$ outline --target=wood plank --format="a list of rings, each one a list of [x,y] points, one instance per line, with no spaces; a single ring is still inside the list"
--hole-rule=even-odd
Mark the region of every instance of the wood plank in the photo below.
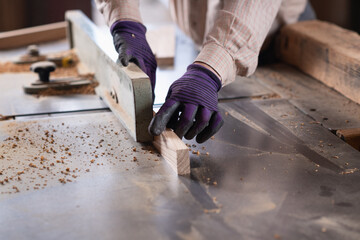
[[[311,21],[302,22],[286,26],[281,30],[280,45],[280,54],[282,59],[286,62],[293,65],[327,85],[333,88],[356,103],[360,103],[360,36],[356,33],[339,27],[329,23],[315,20]]]
[[[155,55],[157,62],[158,66],[170,66],[174,65],[175,49],[175,28],[172,24],[167,26],[163,26],[156,29],[149,29],[146,35],[146,37],[152,50]]]
[[[114,113],[128,131],[135,141],[142,142],[152,141],[153,137],[149,134],[147,129],[153,116],[152,111],[152,99],[151,84],[147,75],[141,71],[142,70],[132,63],[128,67],[124,67],[116,63],[118,55],[113,47],[111,35],[107,35],[102,32],[80,11],[69,11],[65,13],[69,24],[69,38],[71,47],[75,49],[81,61],[91,71],[95,73],[95,79],[99,82],[99,86],[95,91],[105,102]]]
[[[85,66],[82,66],[83,70],[87,69],[95,73],[95,77],[99,81],[100,86],[96,88],[96,92],[104,101],[128,131],[131,136],[138,142],[144,142],[153,140],[147,129],[153,114],[152,110],[151,89],[150,82],[147,76],[136,65],[132,63],[127,67],[122,67],[116,63],[117,55],[113,48],[103,48],[112,45],[110,34],[107,39],[96,27],[96,26],[79,11],[70,11],[65,14],[69,22],[70,36],[71,46],[75,48],[81,61]],[[169,162],[171,167],[180,175],[190,174],[190,168],[189,151],[185,144],[177,136],[173,131],[167,130],[155,139],[153,143],[163,157]]]
[[[179,137],[170,129],[166,129],[161,135],[154,137],[153,145],[170,165],[173,170],[179,175],[185,175],[190,174],[190,166],[189,149]]]
[[[360,128],[355,128],[353,129],[343,129],[337,130],[336,134],[342,139],[350,145],[356,149],[360,151]]]
[[[20,47],[32,44],[36,44],[44,42],[53,41],[66,38],[66,26],[67,26],[66,22],[60,22],[56,23],[44,25],[35,27],[27,28],[11,31],[0,33],[0,50]]]

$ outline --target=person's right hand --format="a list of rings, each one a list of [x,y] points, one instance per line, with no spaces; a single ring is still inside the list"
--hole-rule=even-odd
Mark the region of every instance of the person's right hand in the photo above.
[[[156,74],[157,63],[154,55],[147,41],[145,36],[146,30],[145,26],[140,23],[131,21],[119,21],[112,24],[111,31],[113,38],[115,48],[119,55],[118,61],[124,66],[126,66],[131,62],[135,63],[139,67],[147,74],[150,79],[152,88],[153,100],[155,96],[154,92],[156,80],[155,72]]]
[[[163,130],[167,127],[173,129],[181,139],[184,135],[186,139],[191,139],[195,137],[198,143],[203,143],[216,133],[222,126],[224,122],[218,110],[218,97],[217,93],[221,87],[221,82],[217,76],[211,71],[205,67],[195,63],[189,66],[186,73],[179,79],[174,82],[170,87],[165,102],[158,112],[151,121],[149,128],[149,132],[153,135],[160,135]]]

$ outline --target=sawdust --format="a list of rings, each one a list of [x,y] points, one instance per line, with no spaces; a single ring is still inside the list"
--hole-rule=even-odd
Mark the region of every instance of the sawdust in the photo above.
[[[131,142],[121,143],[122,140],[128,137],[126,129],[119,129],[116,121],[107,121],[105,125],[102,125],[100,120],[95,120],[81,128],[73,127],[60,121],[55,122],[34,121],[24,122],[9,122],[2,125],[2,129],[5,129],[0,136],[0,200],[5,195],[44,189],[61,184],[65,184],[75,182],[92,173],[97,174],[102,171],[110,172],[116,170],[129,171],[149,160],[157,161],[157,155],[151,145],[138,148],[135,153],[132,149],[136,148]],[[97,134],[93,134],[92,129],[98,129]]]
[[[13,117],[11,116],[5,116],[0,114],[0,121],[3,121],[13,119]]]
[[[358,168],[355,168],[351,169],[346,169],[342,172],[340,173],[343,175],[352,174],[356,172],[359,172],[359,169]]]
[[[30,68],[31,64],[17,64],[10,62],[0,62],[0,73],[19,73],[30,72]],[[72,65],[74,66],[66,67],[59,67],[53,72],[51,74],[52,77],[67,77],[74,76],[78,75],[77,64]]]
[[[29,72],[30,70],[30,65],[32,64],[17,64],[10,62],[0,62],[0,73],[10,73],[25,72]]]
[[[85,77],[93,81],[93,83],[89,85],[77,87],[75,88],[63,90],[50,88],[39,92],[37,95],[37,97],[51,96],[64,95],[83,94],[90,94],[94,95],[95,93],[95,89],[99,84],[99,83],[94,81],[93,79],[93,75],[89,75],[85,76],[83,75],[77,75],[81,77]]]
[[[77,65],[79,62],[78,56],[75,54],[74,50],[68,50],[49,55],[49,57],[58,57],[69,56],[73,59],[74,63],[74,64],[68,67],[59,67],[53,72],[51,74],[52,77],[67,77],[74,76],[78,75]],[[30,68],[31,64],[16,64],[12,62],[0,62],[0,73],[17,73],[30,72]]]
[[[275,93],[270,93],[272,94],[267,94],[259,96],[252,96],[251,99],[255,100],[262,99],[260,100],[271,99],[277,99],[281,98],[281,96]]]
[[[78,73],[78,69],[79,59],[74,50],[68,50],[64,51],[48,55],[49,58],[54,58],[67,56],[73,58],[74,64],[68,67],[58,67],[55,71],[51,73],[51,78],[74,77],[82,77],[90,80],[94,83],[86,86],[81,86],[69,89],[60,89],[62,90],[50,88],[40,92],[35,97],[50,96],[68,95],[79,94],[95,94],[95,88],[99,85],[94,79],[93,74],[82,75]],[[0,73],[15,73],[30,72],[30,68],[31,64],[16,64],[12,62],[0,62]],[[0,117],[0,120],[5,120]]]

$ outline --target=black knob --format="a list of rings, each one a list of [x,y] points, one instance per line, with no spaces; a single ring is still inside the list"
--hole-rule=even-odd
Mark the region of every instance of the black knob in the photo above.
[[[56,65],[52,62],[46,61],[40,61],[42,62],[38,62],[31,65],[30,70],[39,74],[39,80],[42,82],[49,82],[49,80],[50,72],[54,71],[56,69]]]

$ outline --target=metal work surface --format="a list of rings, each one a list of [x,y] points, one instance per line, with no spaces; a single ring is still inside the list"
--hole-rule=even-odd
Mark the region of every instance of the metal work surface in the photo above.
[[[300,101],[311,104],[305,97],[319,90],[323,93],[319,97],[330,96],[339,100],[330,106],[325,106],[328,112],[339,107],[345,98],[328,89],[323,90],[313,79],[304,77],[307,84],[292,80],[303,75],[292,69],[292,77],[272,78],[276,74],[281,76],[288,73],[288,68],[275,67],[273,71],[268,68],[258,68],[256,81],[232,97],[241,99],[219,103],[226,124],[216,136],[200,146],[195,141],[185,141],[191,150],[191,176],[177,177],[151,146],[134,142],[112,113],[86,113],[86,106],[94,106],[80,95],[57,97],[50,96],[25,100],[18,82],[12,81],[3,94],[14,100],[14,106],[27,110],[32,117],[18,117],[14,120],[0,122],[0,234],[6,239],[54,239],[58,238],[75,239],[220,239],[360,239],[358,201],[360,194],[359,181],[360,153],[335,136],[311,116],[305,114]],[[70,107],[78,106],[78,110],[85,110],[82,114],[73,113],[40,118],[35,115],[42,112],[67,112],[65,98]],[[343,119],[330,118],[334,126],[343,126]],[[346,106],[347,112],[359,110],[350,103]],[[321,115],[322,109],[313,99],[317,109],[316,113]],[[14,109],[4,100],[4,109]],[[16,104],[16,93],[21,102]],[[281,99],[272,91],[286,99]],[[178,68],[169,71],[178,72]],[[24,74],[29,77],[36,75]]]
[[[267,88],[262,84],[254,77],[249,78],[237,76],[235,81],[232,83],[224,87],[219,91],[218,96],[220,100],[232,99],[247,98],[254,98],[261,97],[265,98],[268,97],[272,97],[276,94],[274,92]]]
[[[15,116],[15,120],[0,121],[0,239],[237,239],[360,239],[360,211],[358,206],[360,197],[360,153],[329,131],[335,129],[360,127],[360,107],[336,92],[293,68],[281,64],[259,68],[251,79],[241,78],[223,89],[219,94],[221,100],[219,107],[225,122],[224,126],[213,138],[201,145],[192,140],[183,140],[189,147],[191,162],[191,174],[184,177],[177,176],[166,162],[151,145],[135,142],[112,112],[87,112],[94,109],[107,109],[102,101],[95,95],[47,96],[38,98],[24,94],[22,88],[25,82],[33,81],[36,75],[32,74],[6,74],[0,75],[0,114]],[[186,66],[192,62],[197,53],[196,46],[178,30],[174,68],[157,69],[156,104],[164,102],[168,86],[185,72]],[[113,45],[104,46],[113,54],[112,60],[116,58]]]
[[[23,86],[35,81],[39,77],[35,74],[31,73],[20,73],[12,74],[0,74],[0,87],[1,91],[0,98],[0,114],[4,116],[15,116],[40,114],[62,112],[79,111],[99,109],[103,109],[108,107],[95,95],[87,95],[83,94],[79,95],[49,96],[43,96],[29,95],[24,93]]]
[[[271,151],[265,151],[264,147],[273,141],[257,141],[258,146],[249,146],[248,142],[257,136],[249,131],[250,126],[241,122],[235,112],[235,118],[229,113],[225,119],[225,125],[221,132],[215,136],[215,139],[204,144],[205,150],[200,151],[200,155],[192,157],[193,166],[192,171],[193,178],[197,179],[208,186],[208,193],[212,196],[216,196],[217,201],[222,205],[220,214],[215,217],[223,216],[222,221],[227,227],[246,239],[270,239],[274,238],[289,239],[356,239],[360,238],[358,201],[359,197],[359,172],[348,174],[339,174],[336,169],[331,170],[316,163],[296,150],[292,153],[284,153],[275,148]],[[256,119],[259,125],[266,123],[271,134],[278,132],[283,134],[283,138],[272,137],[286,145],[291,149],[297,149],[296,145],[300,140],[304,146],[308,147],[338,166],[354,167],[359,165],[360,153],[340,141],[334,136],[329,136],[325,129],[319,125],[309,124],[310,119],[304,116],[291,105],[284,109],[284,103],[279,104],[278,109],[273,102],[272,107],[264,105],[264,112],[271,112],[274,117],[280,116],[279,111],[288,114],[288,118],[282,120],[285,126],[276,126],[276,120],[264,114],[264,118]],[[253,103],[241,103],[235,104],[220,104],[229,111],[234,110],[241,112],[245,109],[249,110],[250,115],[260,117],[262,112]],[[290,142],[286,137],[296,137]],[[307,137],[309,132],[313,133],[311,138]],[[203,154],[206,150],[210,155]]]
[[[309,124],[309,119],[286,101],[282,100],[277,104],[271,100],[269,104],[265,101],[243,101],[220,104],[225,120],[224,128],[212,139],[202,145],[187,141],[191,146],[191,176],[179,177],[173,174],[166,162],[156,154],[151,147],[134,142],[111,113],[102,113],[75,115],[68,117],[57,117],[26,121],[5,121],[0,123],[2,181],[9,178],[1,187],[0,222],[0,233],[7,239],[24,239],[28,238],[45,239],[61,238],[74,239],[82,238],[91,239],[145,238],[150,239],[182,239],[191,238],[216,239],[220,237],[253,239],[284,238],[311,239],[315,238],[330,239],[359,239],[360,233],[357,224],[360,220],[357,206],[360,193],[357,183],[360,179],[359,172],[346,170],[357,167],[360,154],[317,124]],[[295,146],[300,143],[340,168],[331,169],[313,162]],[[281,116],[279,110],[288,115],[287,119]],[[273,127],[263,128],[263,123],[268,123]],[[307,138],[309,131],[313,133],[311,139]],[[264,116],[256,121],[250,118]],[[325,148],[333,150],[321,152]],[[277,118],[283,119],[280,125]],[[250,114],[243,114],[244,109]],[[291,142],[287,137],[294,138]]]

